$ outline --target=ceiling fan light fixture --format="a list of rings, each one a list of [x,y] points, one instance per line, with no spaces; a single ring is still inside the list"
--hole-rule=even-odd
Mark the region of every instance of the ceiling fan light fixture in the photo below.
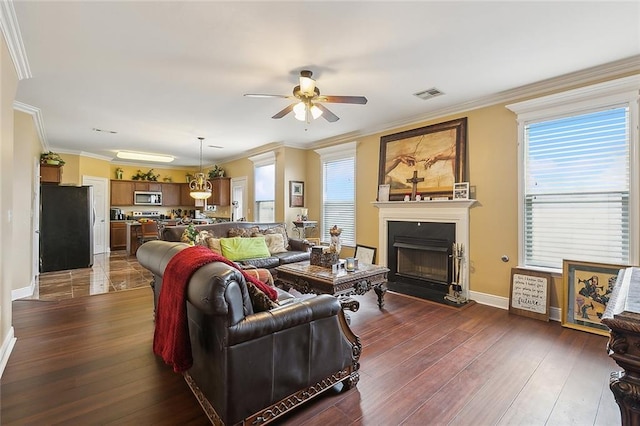
[[[300,76],[300,91],[304,94],[308,96],[313,96],[315,92],[315,80],[309,77]]]
[[[312,107],[310,109],[311,114],[314,120],[318,118],[322,115],[323,111],[315,105],[312,105]]]
[[[293,111],[295,115],[295,118],[300,121],[306,121],[306,106],[304,102],[299,102],[293,107]]]

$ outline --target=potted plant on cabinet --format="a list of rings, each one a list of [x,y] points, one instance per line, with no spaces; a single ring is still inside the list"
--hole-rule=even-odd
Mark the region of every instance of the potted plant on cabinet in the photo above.
[[[41,164],[54,165],[59,165],[61,166],[65,164],[65,161],[61,158],[59,154],[58,154],[51,151],[45,153],[41,153],[40,158],[40,160]]]
[[[210,170],[208,174],[210,180],[211,179],[218,177],[224,177],[224,169],[223,169],[217,165],[214,165],[214,168]]]

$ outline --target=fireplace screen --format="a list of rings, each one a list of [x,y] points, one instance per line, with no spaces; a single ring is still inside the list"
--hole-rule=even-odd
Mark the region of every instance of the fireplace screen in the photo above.
[[[447,247],[431,247],[420,245],[396,242],[394,245],[397,250],[397,270],[396,275],[425,280],[435,281],[444,284],[448,284],[449,253]]]

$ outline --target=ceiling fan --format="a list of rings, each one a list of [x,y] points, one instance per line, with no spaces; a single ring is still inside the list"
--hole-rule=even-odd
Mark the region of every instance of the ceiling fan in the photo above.
[[[363,96],[343,96],[321,95],[315,81],[312,77],[312,71],[306,70],[301,70],[299,80],[300,84],[294,87],[293,91],[293,95],[249,94],[245,94],[246,97],[275,98],[281,98],[290,99],[295,101],[271,117],[278,120],[293,111],[296,119],[310,123],[311,119],[315,119],[321,116],[330,122],[334,122],[340,119],[320,102],[329,103],[366,104],[368,100]]]

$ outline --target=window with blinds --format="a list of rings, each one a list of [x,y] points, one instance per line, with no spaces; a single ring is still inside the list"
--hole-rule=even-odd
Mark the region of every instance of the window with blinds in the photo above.
[[[624,104],[578,114],[528,123],[524,126],[523,191],[522,221],[523,227],[523,259],[526,266],[537,267],[562,268],[563,259],[619,264],[628,264],[630,260],[630,138],[629,106]]]
[[[257,166],[254,169],[255,182],[254,180],[255,190],[255,201],[256,205],[255,212],[255,220],[258,222],[275,222],[275,164],[271,163]]]
[[[355,154],[350,153],[345,158],[323,158],[322,163],[323,195],[322,218],[323,227],[322,234],[322,241],[330,241],[329,229],[335,225],[342,229],[341,240],[342,245],[355,245]]]

